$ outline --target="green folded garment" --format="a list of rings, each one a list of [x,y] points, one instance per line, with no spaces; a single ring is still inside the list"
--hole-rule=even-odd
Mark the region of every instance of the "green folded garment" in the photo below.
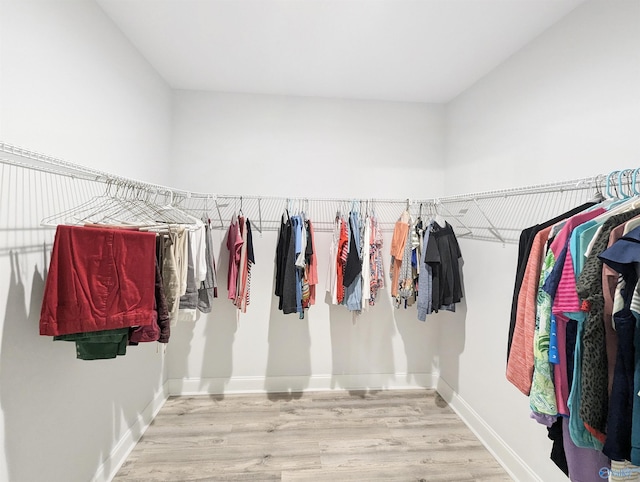
[[[129,328],[120,328],[122,329],[108,330],[54,336],[54,341],[74,341],[76,345],[78,359],[86,360],[109,359],[126,354],[126,349],[128,341]]]

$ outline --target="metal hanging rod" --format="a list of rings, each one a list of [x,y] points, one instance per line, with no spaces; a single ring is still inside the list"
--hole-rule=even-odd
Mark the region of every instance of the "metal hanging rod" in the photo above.
[[[2,142],[0,142],[1,162],[7,164],[75,178],[107,183],[122,184],[154,192],[189,198],[212,198],[212,194],[193,192],[128,178],[76,164],[57,158]]]
[[[26,168],[40,170],[46,172],[102,182],[122,183],[144,189],[166,193],[172,193],[176,196],[188,198],[238,200],[241,196],[245,199],[259,200],[305,201],[309,197],[283,197],[205,193],[189,191],[153,183],[132,179],[87,167],[0,141],[0,152],[4,153],[0,162]],[[455,201],[481,199],[504,196],[517,195],[587,189],[595,187],[598,179],[606,180],[608,175],[600,175],[591,177],[566,181],[507,189],[433,198],[415,199],[343,198],[313,198],[313,201],[343,203],[368,201],[373,202],[405,204],[410,205],[423,203],[435,205]],[[631,179],[625,179],[628,184]]]
[[[439,203],[467,200],[474,200],[515,195],[539,194],[577,190],[593,189],[599,186],[603,187],[608,175],[599,175],[591,177],[529,186],[528,186],[481,192],[470,194],[464,194],[441,197],[434,200],[434,202]],[[630,181],[624,180],[628,183]]]
[[[311,211],[315,225],[320,229],[331,230],[336,211],[354,208],[364,210],[374,209],[385,229],[392,229],[402,208],[411,210],[413,214],[443,214],[461,237],[511,243],[516,242],[520,231],[526,226],[543,221],[593,197],[595,191],[603,193],[608,197],[640,195],[636,181],[640,169],[630,169],[579,179],[498,190],[422,199],[335,198],[283,197],[194,192],[128,178],[76,164],[6,143],[0,141],[0,163],[70,178],[90,181],[94,183],[119,186],[161,194],[169,198],[179,207],[193,213],[212,212],[222,228],[236,210],[242,210],[258,222],[259,230],[277,230],[280,217],[285,208]]]

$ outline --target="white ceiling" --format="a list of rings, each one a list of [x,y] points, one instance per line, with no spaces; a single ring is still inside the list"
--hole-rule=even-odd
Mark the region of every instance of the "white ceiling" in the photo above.
[[[285,95],[443,103],[457,96],[580,4],[584,0],[95,0],[172,88]]]

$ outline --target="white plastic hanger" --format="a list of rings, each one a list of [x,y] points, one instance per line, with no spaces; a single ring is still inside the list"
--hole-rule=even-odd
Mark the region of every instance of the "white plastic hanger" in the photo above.
[[[441,227],[445,227],[446,225],[446,221],[444,217],[438,212],[438,202],[437,199],[434,205],[435,214],[433,218],[433,221],[439,225]]]

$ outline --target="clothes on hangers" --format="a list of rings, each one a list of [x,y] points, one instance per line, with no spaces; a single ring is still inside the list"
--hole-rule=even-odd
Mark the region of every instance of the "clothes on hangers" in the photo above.
[[[175,327],[178,321],[178,315],[180,306],[180,298],[186,293],[188,280],[188,267],[189,247],[187,229],[181,226],[169,226],[167,235],[165,237],[162,275],[165,282],[165,292],[170,315],[170,325]]]
[[[165,232],[157,233],[163,240],[163,247],[161,264],[161,272],[165,289],[165,294],[170,315],[170,326],[176,326],[178,322],[193,321],[197,320],[199,312],[205,312],[199,308],[199,291],[202,284],[209,276],[213,279],[215,275],[214,259],[207,255],[206,249],[207,243],[207,235],[204,223],[197,219],[193,225],[168,225]]]
[[[328,270],[326,286],[326,291],[329,295],[331,300],[331,305],[344,304],[345,292],[344,280],[345,276],[345,269],[348,257],[348,252],[350,239],[349,235],[348,222],[344,219],[343,215],[338,212],[334,221],[333,236],[329,251]]]
[[[175,324],[179,318],[193,320],[198,297],[196,268],[199,276],[213,269],[201,251],[205,251],[206,238],[202,237],[202,242],[192,242],[190,235],[201,236],[196,223],[191,231],[183,226],[166,226],[164,232],[156,233],[139,231],[137,227],[127,227],[92,225],[82,227],[74,226],[59,226],[56,235],[55,260],[49,270],[55,274],[48,276],[50,286],[47,298],[43,300],[43,309],[41,319],[42,334],[52,334],[55,341],[74,341],[78,358],[88,360],[112,358],[126,354],[126,346],[155,341],[169,343],[171,323]],[[60,329],[56,326],[57,335],[51,328],[52,303],[76,308],[70,322],[59,308],[55,309],[56,325],[63,320],[66,328]],[[151,289],[151,312],[136,315],[145,305],[139,296]],[[64,300],[52,301],[62,292],[64,297],[77,297],[76,293],[84,293],[77,301]],[[126,326],[113,325],[119,317],[127,319]],[[143,270],[147,263],[154,265],[151,274]],[[98,321],[101,315],[106,323]]]
[[[361,301],[361,311],[367,311],[370,305],[371,291],[371,269],[370,265],[371,261],[371,217],[366,214],[363,221],[362,232],[361,254],[362,264],[362,279],[361,286],[362,290]]]
[[[192,322],[196,320],[199,280],[196,279],[196,270],[193,238],[195,237],[193,232],[186,230],[187,240],[187,271],[185,291],[179,299],[177,322]]]
[[[227,281],[228,299],[235,301],[237,297],[238,275],[240,267],[241,255],[242,247],[244,243],[240,229],[240,217],[234,217],[232,219],[227,232],[227,240],[226,245],[229,252],[229,260],[227,276]]]
[[[277,260],[278,266],[280,266],[280,280],[277,284],[277,288],[276,295],[280,297],[279,308],[286,314],[297,313],[297,294],[295,266],[295,235],[294,220],[287,214],[287,218],[283,222],[279,237],[279,242],[277,250],[279,253]]]
[[[553,313],[553,305],[566,257],[566,253],[571,233],[575,227],[591,220],[606,211],[602,208],[598,208],[577,214],[568,219],[550,244],[544,263],[537,296],[536,321],[536,330],[534,336],[534,370],[530,398],[531,409],[537,412],[553,415],[558,414],[568,416],[568,410],[566,406],[566,398],[556,396],[555,388],[560,386],[562,381],[566,382],[566,369],[564,376],[558,375],[555,380],[555,384],[551,373],[553,369],[550,359],[551,324],[558,322],[558,318],[562,318],[562,312]],[[561,336],[562,355],[564,356],[564,337]],[[568,385],[567,383],[566,395],[568,398]]]
[[[427,314],[441,310],[455,311],[455,304],[461,301],[463,294],[461,271],[462,267],[462,257],[452,227],[444,221],[442,226],[430,222],[425,228],[421,219],[415,224],[406,210],[395,224],[391,247],[391,259],[389,275],[392,286],[392,294],[395,306],[408,308],[420,298],[419,319],[424,321]],[[351,312],[361,312],[376,304],[379,291],[386,284],[382,255],[383,240],[377,218],[367,213],[362,220],[358,212],[352,210],[347,218],[337,213],[334,225],[332,242],[330,246],[326,289],[332,304],[344,304]]]
[[[190,226],[186,231],[187,239],[187,264],[186,287],[180,298],[179,304],[177,322],[183,322],[187,321],[191,322],[196,321],[198,314],[199,289],[206,278],[209,270],[206,249],[206,231],[204,222],[194,218],[194,225]]]
[[[637,310],[637,303],[632,303],[634,299],[638,300],[638,278],[637,267],[640,262],[640,227],[636,227],[616,241],[607,249],[599,255],[600,259],[622,276],[615,294],[616,300],[614,305],[617,308],[613,316],[617,338],[617,346],[613,377],[611,385],[607,421],[608,436],[602,451],[613,460],[631,460],[632,426],[635,425],[636,431],[640,428],[640,420],[633,421],[634,401],[638,390],[634,390],[634,381],[636,365],[634,344],[637,336],[636,327],[640,314]],[[640,410],[640,400],[637,404],[636,410]],[[636,456],[633,463],[640,463]],[[635,435],[640,438],[640,431]]]
[[[318,266],[315,243],[315,235],[313,225],[311,220],[307,220],[307,225],[309,234],[308,236],[307,251],[308,263],[305,269],[305,278],[309,288],[309,294],[308,305],[310,306],[315,304],[316,298],[316,287],[318,283]]]
[[[539,236],[537,244],[535,241],[541,230],[550,229],[555,224],[596,204],[590,201],[544,223],[532,226],[523,230],[519,238],[519,244],[518,257],[509,331],[507,350],[507,361],[509,358],[514,335],[514,331],[517,325],[521,326],[521,323],[516,322],[517,312],[522,313],[526,311],[524,307],[526,303],[530,302],[532,296],[530,292],[525,296],[520,309],[518,305],[522,286],[525,279],[525,273],[529,273],[528,280],[534,279],[536,284],[536,291],[539,274],[539,267],[542,263],[540,252],[540,239],[544,237],[543,244],[548,239],[547,235]],[[532,267],[528,269],[528,263],[533,256],[534,261],[538,260],[536,269],[536,263],[532,263]],[[530,252],[535,248],[535,256]],[[537,268],[538,274],[534,275]],[[526,393],[527,396],[529,392],[527,388]],[[535,293],[533,297],[535,300]]]
[[[390,252],[391,256],[390,271],[389,275],[391,279],[391,295],[395,300],[399,296],[400,280],[400,274],[406,243],[409,235],[410,225],[410,216],[408,211],[404,211],[400,218],[395,224],[394,230],[392,238]]]
[[[212,310],[213,299],[218,297],[217,288],[218,290],[216,266],[211,228],[211,224],[208,218],[203,220],[205,231],[205,255],[206,271],[204,280],[202,281],[198,290],[198,302],[197,307],[200,312],[209,314]]]
[[[337,278],[336,283],[337,295],[337,301],[339,304],[343,304],[345,297],[345,285],[344,278],[347,260],[348,258],[348,253],[350,238],[348,223],[344,219],[340,219],[340,231],[336,264],[337,266]]]
[[[136,230],[96,226],[86,227],[60,225],[57,229],[42,305],[40,324],[41,334],[53,336],[55,341],[75,341],[77,357],[84,360],[107,359],[126,354],[126,346],[153,341],[169,342],[169,316],[157,254],[161,252],[162,240],[157,240],[155,234]]]
[[[315,303],[318,278],[313,225],[311,221],[302,215],[289,216],[288,210],[282,215],[276,250],[276,281],[275,294],[279,299],[279,308],[285,314],[297,313],[302,320],[305,310]]]
[[[584,348],[582,366],[583,384],[581,388],[581,403],[580,412],[585,424],[590,431],[603,439],[606,432],[606,414],[608,410],[608,372],[605,348],[606,342],[604,322],[604,300],[602,284],[602,261],[598,256],[607,248],[610,231],[616,226],[627,221],[640,214],[640,209],[633,209],[624,213],[613,215],[602,224],[602,228],[585,263],[585,267],[577,281],[577,290],[582,302],[582,311],[586,312],[584,335],[582,340]]]
[[[532,410],[538,414],[563,415],[564,444],[571,480],[599,480],[598,469],[611,467],[612,477],[629,463],[640,464],[640,339],[638,332],[640,316],[640,298],[637,267],[640,263],[640,209],[636,199],[622,203],[602,203],[565,217],[562,222],[538,231],[531,243],[525,269],[518,268],[517,279],[522,275],[515,312],[516,318],[507,368],[507,378],[523,392],[529,392]],[[640,473],[640,468],[632,466],[631,472]],[[536,279],[538,288],[533,302]]]
[[[430,235],[431,221],[424,228],[420,226],[421,244],[420,256],[418,262],[420,267],[420,271],[418,283],[418,289],[417,308],[419,321],[426,321],[426,316],[433,312],[432,296],[433,292],[432,283],[433,281],[432,268],[431,264],[425,262],[426,258],[426,251]]]
[[[402,252],[402,256],[400,264],[400,270],[398,278],[398,293],[394,300],[394,307],[399,308],[404,304],[405,309],[413,304],[415,300],[414,279],[412,263],[413,253],[416,247],[414,232],[415,228],[411,216],[408,217],[408,229],[406,234],[406,238]],[[395,269],[396,263],[393,264]]]
[[[250,220],[246,218],[242,226],[243,244],[243,249],[241,257],[240,274],[238,282],[238,298],[235,304],[241,312],[245,313],[247,308],[250,303],[251,269],[255,263],[255,259],[251,226]]]
[[[236,218],[232,219],[227,235],[227,247],[230,253],[229,257],[228,276],[227,282],[228,292],[228,297],[233,303],[242,313],[246,313],[247,307],[250,303],[250,291],[251,269],[255,261],[251,224],[248,218],[241,215]]]
[[[51,336],[139,326],[152,323],[154,314],[155,252],[155,234],[135,231],[59,225],[57,229],[45,289],[40,320],[40,334]]]
[[[156,257],[155,269],[156,273],[155,278],[155,307],[157,315],[155,323],[130,329],[129,336],[129,345],[136,345],[142,342],[150,342],[157,341],[161,343],[168,343],[170,332],[170,322],[168,308],[161,275],[157,258]]]
[[[276,265],[275,284],[275,290],[274,294],[279,298],[279,310],[283,310],[285,299],[289,299],[291,295],[288,291],[290,287],[293,289],[293,296],[295,296],[295,285],[287,286],[287,293],[285,296],[285,272],[288,266],[286,260],[289,253],[289,246],[291,238],[291,220],[288,211],[282,214],[280,226],[278,233],[278,241],[276,249],[276,256],[275,261]]]
[[[385,285],[384,268],[382,256],[383,240],[377,217],[374,215],[369,217],[371,230],[369,256],[370,277],[369,286],[370,294],[368,302],[370,306],[375,305],[379,292]],[[363,287],[366,289],[366,285]]]
[[[430,232],[425,250],[424,263],[430,265],[431,281],[431,309],[436,313],[440,310],[455,311],[455,305],[461,301],[463,296],[462,276],[461,272],[463,261],[461,251],[453,229],[450,224],[444,221],[444,226],[435,221],[429,224]]]
[[[338,213],[335,220],[332,243],[330,249],[327,284],[326,289],[332,304],[340,304],[346,306],[349,311],[358,314],[375,303],[381,272],[378,266],[379,261],[375,244],[372,248],[372,230],[376,224],[369,215],[362,216],[354,208],[346,218]],[[372,282],[374,287],[372,296]]]
[[[349,242],[344,274],[345,300],[345,304],[348,310],[354,312],[360,312],[362,309],[362,261],[360,249],[360,242],[361,228],[358,212],[351,211],[348,222],[349,228]]]
[[[106,330],[60,335],[54,336],[54,341],[75,341],[77,358],[83,360],[90,360],[109,359],[125,355],[128,342],[129,328],[121,328],[120,329]]]
[[[339,249],[339,244],[342,227],[342,222],[339,214],[337,214],[334,223],[332,234],[332,241],[329,250],[329,260],[325,288],[326,292],[330,298],[331,305],[338,305],[338,266],[337,262]]]
[[[394,306],[398,308],[412,306],[417,300],[418,308],[418,320],[425,321],[427,315],[441,310],[455,311],[455,305],[460,302],[463,296],[462,277],[461,273],[463,260],[457,239],[452,228],[444,219],[440,219],[441,225],[433,219],[426,223],[420,218],[414,223],[408,211],[405,211],[395,225],[391,250],[391,268],[390,273]]]

